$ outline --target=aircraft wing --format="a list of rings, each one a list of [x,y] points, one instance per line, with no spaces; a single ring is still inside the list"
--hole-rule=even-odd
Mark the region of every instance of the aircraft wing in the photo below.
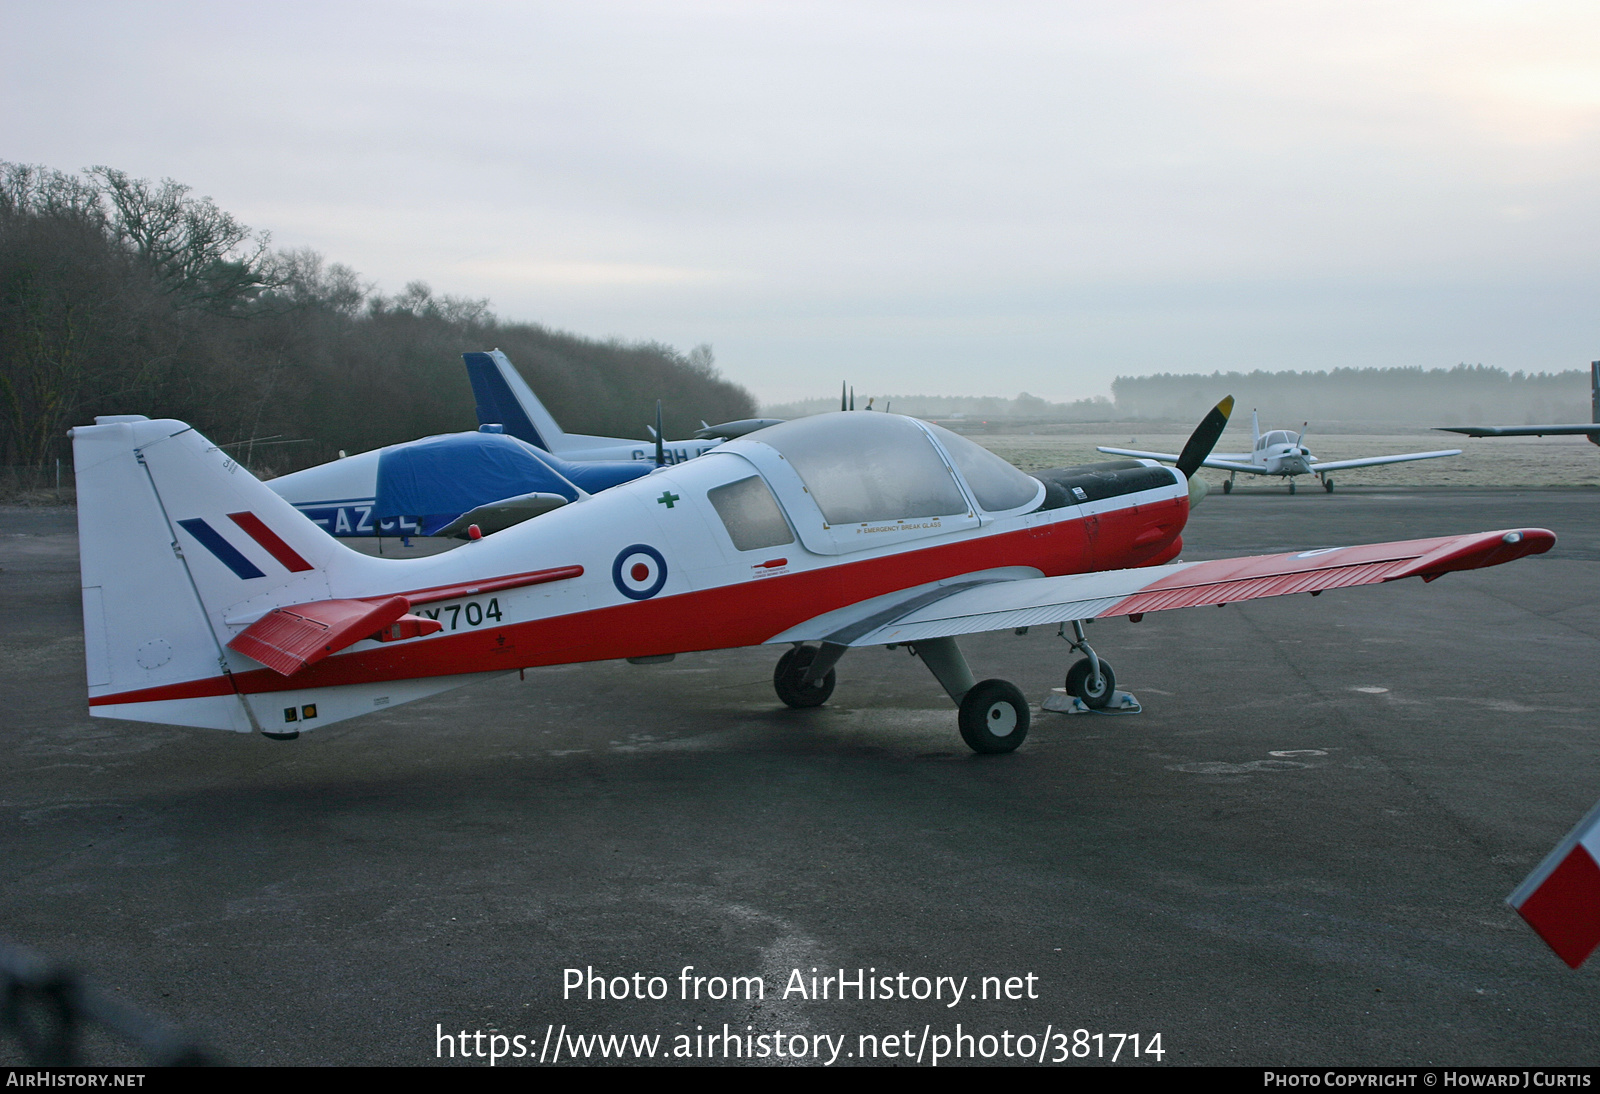
[[[1373,544],[1063,576],[983,579],[921,592],[827,636],[823,641],[843,646],[892,644],[1020,627],[1206,605],[1387,582],[1418,575],[1428,582],[1444,573],[1496,565],[1550,550],[1556,536],[1544,529],[1518,529],[1428,539]]]
[[[434,534],[440,537],[466,538],[470,525],[478,525],[482,534],[492,534],[567,504],[569,499],[561,495],[545,492],[532,492],[481,505],[461,515]]]
[[[1600,436],[1600,423],[1585,424],[1538,425],[1515,427],[1435,427],[1441,431],[1454,432],[1474,437],[1519,436],[1572,435]]]
[[[1459,455],[1461,450],[1456,449],[1429,452],[1400,454],[1378,457],[1373,457],[1331,462],[1315,461],[1312,465],[1312,472],[1319,474],[1331,471]]]
[[[1248,456],[1241,454],[1218,454],[1201,461],[1203,466],[1243,473],[1260,474],[1266,473],[1263,469],[1248,462]],[[1168,463],[1177,463],[1179,455],[1140,451],[1098,446],[1097,450],[1103,453],[1150,459]]]

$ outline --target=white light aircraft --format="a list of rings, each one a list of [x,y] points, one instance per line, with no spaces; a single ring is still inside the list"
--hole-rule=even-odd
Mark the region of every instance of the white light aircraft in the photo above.
[[[1257,413],[1252,411],[1253,446],[1251,452],[1214,454],[1203,461],[1203,466],[1229,471],[1230,475],[1223,485],[1223,493],[1231,493],[1237,473],[1289,478],[1289,493],[1296,493],[1294,477],[1307,474],[1315,474],[1327,492],[1333,492],[1335,482],[1328,475],[1335,471],[1459,455],[1459,449],[1411,453],[1328,462],[1319,461],[1304,444],[1305,431],[1274,430],[1262,435]],[[1097,450],[1104,453],[1176,463],[1178,456],[1100,446]]]
[[[1011,752],[1027,735],[1031,706],[1016,686],[1002,679],[976,680],[955,638],[963,634],[1069,623],[1083,658],[1067,672],[1068,688],[1092,708],[1113,701],[1114,671],[1084,640],[1081,621],[1398,580],[1490,566],[1549,550],[1555,536],[1536,528],[1188,563],[1176,562],[1188,513],[1207,488],[1194,473],[1225,427],[1230,398],[1208,414],[1172,468],[1149,462],[1057,469],[1032,478],[964,437],[898,414],[838,413],[786,422],[442,554],[391,560],[358,553],[324,532],[184,422],[111,418],[73,430],[90,712],[98,716],[287,736],[522,668],[611,659],[662,660],[683,652],[764,644],[788,647],[773,674],[778,697],[791,707],[816,707],[831,695],[838,662],[852,647],[908,646],[956,703],[961,737],[977,752]]]

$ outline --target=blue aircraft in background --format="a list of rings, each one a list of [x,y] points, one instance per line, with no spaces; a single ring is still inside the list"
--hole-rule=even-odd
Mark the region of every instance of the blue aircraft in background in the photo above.
[[[474,392],[479,431],[433,436],[351,456],[270,480],[267,485],[335,537],[420,536],[466,536],[474,525],[485,535],[590,495],[649,474],[655,467],[692,459],[728,439],[772,423],[764,419],[734,422],[700,431],[716,435],[699,440],[666,442],[661,436],[659,405],[654,441],[572,434],[563,431],[502,352],[463,354]]]

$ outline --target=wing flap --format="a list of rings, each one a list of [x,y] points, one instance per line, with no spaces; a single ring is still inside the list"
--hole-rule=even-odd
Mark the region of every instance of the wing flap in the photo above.
[[[957,591],[933,603],[921,605],[873,629],[852,637],[849,646],[895,643],[1105,616],[1129,615],[1386,582],[1418,575],[1429,581],[1445,572],[1495,565],[1549,550],[1556,537],[1544,529],[1525,529],[1188,563],[1109,572],[993,582]]]

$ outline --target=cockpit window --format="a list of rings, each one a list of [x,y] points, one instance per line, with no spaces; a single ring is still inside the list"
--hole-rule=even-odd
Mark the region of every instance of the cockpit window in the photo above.
[[[724,524],[737,550],[746,551],[768,548],[793,542],[793,534],[770,489],[758,475],[708,490],[708,498]]]
[[[1264,446],[1282,444],[1288,444],[1292,443],[1290,431],[1270,431],[1263,439]]]
[[[968,511],[964,495],[932,442],[916,423],[899,415],[857,412],[822,415],[770,427],[753,437],[780,452],[794,468],[830,525],[950,515]]]
[[[1025,474],[1001,457],[960,435],[936,425],[930,425],[971,489],[982,509],[994,513],[1016,508],[1034,501],[1039,496],[1040,482]]]

